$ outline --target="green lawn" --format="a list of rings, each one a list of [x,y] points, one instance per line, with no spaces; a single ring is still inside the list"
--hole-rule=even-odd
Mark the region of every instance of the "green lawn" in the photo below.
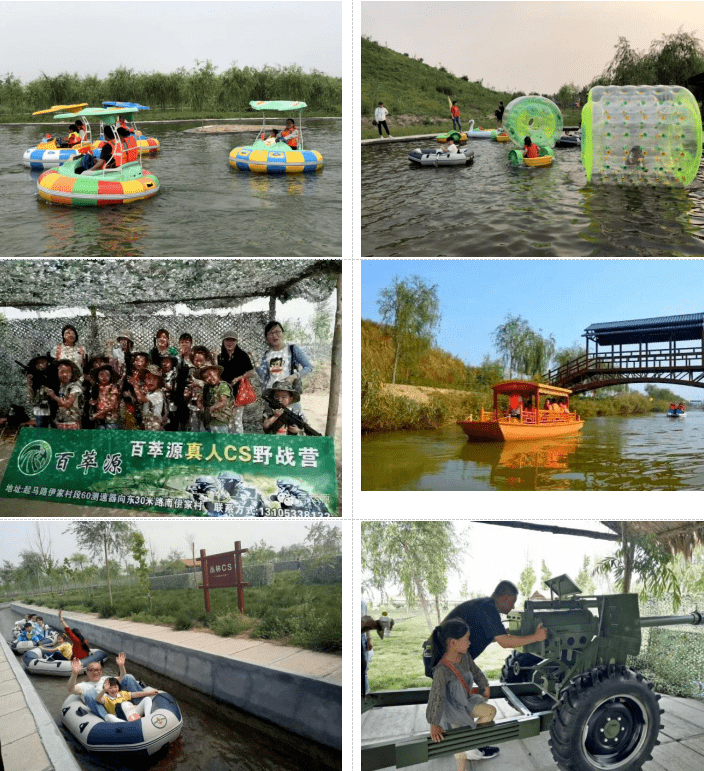
[[[414,611],[399,609],[388,614],[395,620],[395,625],[389,637],[385,640],[380,639],[377,634],[373,632],[374,656],[368,673],[370,690],[392,690],[423,687],[430,687],[431,680],[425,676],[422,658],[422,644],[430,635],[423,613],[410,618],[406,617]],[[476,662],[490,681],[499,679],[501,668],[506,658],[511,652],[494,643],[483,652]],[[369,613],[377,618],[379,614],[375,609]]]

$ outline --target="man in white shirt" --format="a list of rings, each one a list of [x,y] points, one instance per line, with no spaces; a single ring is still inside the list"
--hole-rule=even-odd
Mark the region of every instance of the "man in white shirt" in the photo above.
[[[378,102],[378,106],[375,110],[374,115],[374,119],[378,128],[380,137],[382,136],[382,125],[386,132],[388,137],[391,137],[386,120],[386,116],[389,114],[387,109],[384,106],[382,102]]]

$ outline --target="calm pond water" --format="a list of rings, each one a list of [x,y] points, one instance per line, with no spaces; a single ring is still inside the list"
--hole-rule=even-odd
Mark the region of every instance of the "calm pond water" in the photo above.
[[[511,167],[507,162],[507,146],[488,140],[470,140],[469,146],[475,153],[474,165],[434,168],[411,166],[406,155],[419,144],[410,143],[364,146],[361,153],[361,256],[476,256],[590,257],[704,255],[704,164],[688,189],[644,188],[587,185],[579,148],[555,148],[556,158],[550,168]],[[433,146],[433,140],[421,140],[421,147]]]
[[[68,678],[28,675],[33,686],[51,714],[80,766],[87,771],[133,771],[138,768],[153,771],[299,771],[310,768],[311,763],[322,769],[339,767],[335,751],[315,745],[244,712],[222,704],[181,684],[128,661],[127,671],[146,684],[166,691],[176,698],[185,720],[180,738],[164,751],[146,761],[129,760],[129,755],[104,756],[86,751],[61,724],[60,710],[67,696],[66,685]],[[0,610],[0,628],[5,639],[10,639],[14,622],[21,617],[7,608]],[[106,674],[117,675],[115,656],[111,653],[104,668]]]
[[[238,171],[229,166],[229,153],[235,146],[248,144],[254,137],[253,133],[198,135],[182,133],[198,123],[157,124],[139,123],[145,134],[158,138],[162,151],[151,157],[143,156],[144,167],[158,177],[162,187],[155,197],[132,204],[87,208],[47,204],[38,197],[35,184],[41,172],[33,172],[21,165],[24,150],[36,145],[44,127],[32,126],[14,127],[0,126],[0,184],[3,188],[3,204],[0,210],[1,255],[8,257],[53,257],[306,256],[341,256],[342,201],[341,125],[337,120],[304,124],[305,147],[321,151],[326,167],[317,174],[265,175]]]
[[[599,417],[587,419],[581,432],[575,436],[520,442],[498,443],[469,443],[459,427],[451,426],[435,431],[400,431],[363,437],[361,443],[362,490],[608,490],[704,490],[704,457],[701,450],[704,437],[704,411],[690,412],[685,419],[672,419],[662,415],[629,418]]]

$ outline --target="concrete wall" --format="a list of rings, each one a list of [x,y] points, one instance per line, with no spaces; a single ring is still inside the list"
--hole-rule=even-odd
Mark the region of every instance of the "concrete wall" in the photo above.
[[[128,659],[211,696],[285,728],[300,735],[337,749],[342,747],[342,687],[320,678],[300,675],[242,661],[226,656],[221,656],[169,643],[153,641],[82,620],[80,624],[82,633],[94,645],[111,652],[125,651]],[[54,627],[60,627],[58,616],[46,609],[41,609],[44,621]],[[37,609],[18,603],[11,603],[12,610],[23,615]],[[64,614],[65,621],[72,626],[70,614]]]

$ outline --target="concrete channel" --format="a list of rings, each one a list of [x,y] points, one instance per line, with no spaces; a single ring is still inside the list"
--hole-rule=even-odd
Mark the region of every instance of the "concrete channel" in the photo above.
[[[78,626],[92,645],[112,652],[125,651],[128,660],[177,681],[194,690],[258,717],[333,750],[342,750],[342,669],[340,657],[256,640],[225,638],[202,632],[191,631],[177,632],[167,627],[134,623],[128,620],[98,618],[95,614],[65,612],[64,617],[69,626]],[[51,716],[36,695],[20,663],[4,645],[7,667],[0,658],[0,685],[3,695],[16,692],[20,686],[11,684],[15,673],[36,701],[24,707],[34,715],[35,722],[50,724],[61,745],[66,746]],[[39,613],[53,628],[61,628],[55,609],[13,602],[3,606],[20,615],[30,612]],[[6,757],[6,742],[16,743],[15,733],[2,728],[0,739]],[[74,765],[48,763],[45,767],[71,771],[78,766]],[[47,743],[40,733],[38,739],[47,752],[53,746],[50,735]],[[22,753],[25,759],[36,755]],[[8,709],[4,702],[0,710]]]

